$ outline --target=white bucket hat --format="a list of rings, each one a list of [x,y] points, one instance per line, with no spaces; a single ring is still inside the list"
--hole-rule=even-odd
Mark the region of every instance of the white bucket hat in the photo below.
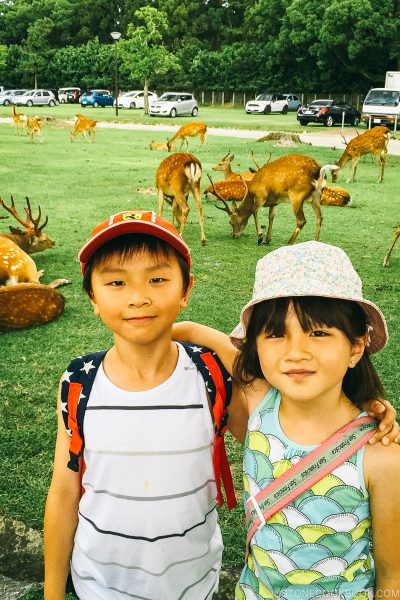
[[[388,335],[386,321],[380,309],[373,303],[363,298],[362,291],[362,283],[349,258],[343,250],[335,246],[314,241],[310,241],[290,246],[285,246],[271,252],[259,260],[256,268],[255,281],[252,298],[241,311],[240,322],[230,335],[231,342],[240,349],[246,337],[246,331],[254,305],[269,299],[284,297],[316,296],[349,300],[357,302],[366,314],[369,334],[368,349],[370,355],[384,348],[388,340]]]

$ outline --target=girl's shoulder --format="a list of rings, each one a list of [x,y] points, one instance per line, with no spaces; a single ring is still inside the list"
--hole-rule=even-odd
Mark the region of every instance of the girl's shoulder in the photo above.
[[[392,480],[400,480],[400,448],[399,444],[392,443],[386,446],[380,443],[374,444],[366,444],[364,456],[364,468],[366,484],[368,489],[374,486],[382,484],[388,486]]]
[[[272,386],[264,379],[256,379],[244,389],[244,394],[245,396],[249,414],[251,414],[255,410],[258,405],[264,398]]]

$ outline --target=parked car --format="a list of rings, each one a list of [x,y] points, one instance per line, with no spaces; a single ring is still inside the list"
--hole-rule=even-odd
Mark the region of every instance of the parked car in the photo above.
[[[80,103],[82,107],[91,106],[95,108],[100,107],[113,106],[115,98],[111,94],[109,90],[97,89],[84,93],[80,98]]]
[[[299,108],[297,115],[297,119],[301,125],[306,125],[309,123],[321,123],[329,128],[335,124],[342,124],[342,115],[345,114],[344,121],[346,124],[350,124],[356,126],[360,123],[361,112],[347,104],[329,99],[320,99],[312,102],[307,106]]]
[[[169,116],[174,118],[178,115],[188,115],[197,116],[198,112],[198,103],[192,94],[180,92],[166,92],[156,101],[151,104],[149,111],[150,116]]]
[[[21,95],[15,95],[11,96],[11,103],[15,105],[21,105],[29,107],[34,106],[55,106],[58,102],[53,92],[49,90],[41,89],[37,89],[35,90],[30,90]]]
[[[283,95],[286,100],[288,104],[288,110],[291,111],[297,111],[298,109],[301,105],[301,101],[297,95],[291,94],[283,94]]]
[[[257,96],[255,100],[247,101],[245,108],[246,113],[251,114],[269,114],[272,112],[279,112],[285,115],[288,111],[288,103],[282,94],[276,94],[264,93]]]
[[[28,90],[24,89],[20,89],[16,90],[6,90],[0,93],[0,105],[9,106],[11,103],[11,97],[14,95],[21,95],[23,94]]]
[[[58,88],[58,99],[60,103],[75,102],[79,102],[79,98],[81,90],[79,87],[66,87],[62,88]]]
[[[144,108],[144,91],[129,91],[122,94],[118,97],[118,107],[121,108],[135,109]],[[149,105],[158,99],[158,96],[152,92],[148,92],[148,97]]]

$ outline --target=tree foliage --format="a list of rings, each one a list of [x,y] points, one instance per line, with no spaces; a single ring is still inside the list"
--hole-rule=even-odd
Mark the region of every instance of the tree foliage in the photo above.
[[[115,0],[0,0],[0,71],[3,84],[33,86],[35,81],[42,86],[54,87],[68,85],[113,87],[114,51],[111,31],[118,30],[123,34],[119,42],[121,83],[122,88],[147,84],[159,90],[176,87],[245,91],[268,89],[302,91],[320,91],[339,90],[366,91],[370,86],[383,84],[386,70],[400,70],[400,0],[229,0],[151,0]]]

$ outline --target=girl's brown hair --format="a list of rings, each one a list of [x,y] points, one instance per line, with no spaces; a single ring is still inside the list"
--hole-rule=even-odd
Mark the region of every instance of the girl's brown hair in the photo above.
[[[289,297],[267,300],[255,305],[251,316],[242,350],[238,355],[235,361],[233,375],[238,384],[244,386],[259,378],[264,378],[261,368],[257,350],[257,338],[262,332],[280,336],[285,334],[285,320],[290,306],[293,308],[302,328],[306,332],[315,327],[334,327],[342,331],[351,344],[355,344],[356,340],[367,334],[367,319],[363,310],[356,302],[331,298],[303,296],[305,297]],[[359,408],[365,401],[384,397],[384,389],[366,348],[362,357],[354,368],[348,369],[343,380],[343,390],[346,396]]]

